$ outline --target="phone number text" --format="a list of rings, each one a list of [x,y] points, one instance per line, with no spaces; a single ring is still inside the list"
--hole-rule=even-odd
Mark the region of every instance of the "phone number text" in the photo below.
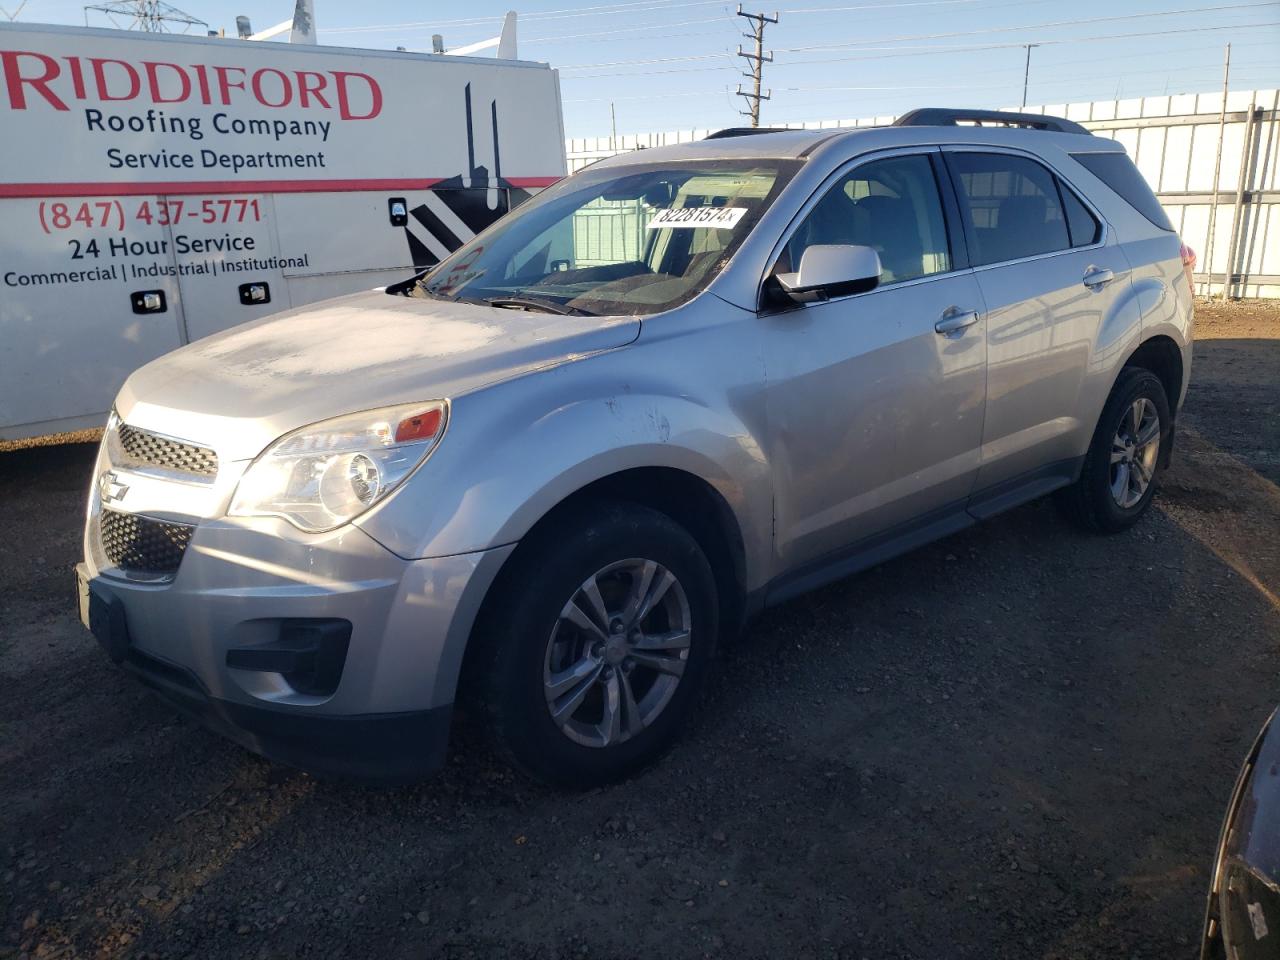
[[[39,205],[39,220],[45,234],[74,229],[106,229],[122,232],[131,224],[174,226],[192,222],[205,224],[256,223],[262,220],[259,198],[206,198],[201,199],[144,200],[140,201],[101,200],[72,203],[61,201],[41,201]]]

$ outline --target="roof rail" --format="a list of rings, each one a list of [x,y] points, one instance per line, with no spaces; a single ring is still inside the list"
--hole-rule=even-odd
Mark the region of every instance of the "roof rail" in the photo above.
[[[709,140],[782,132],[786,132],[788,128],[737,127],[739,128],[725,128],[708,134],[704,139]]]
[[[894,126],[956,126],[963,122],[969,122],[980,126],[985,125],[1028,128],[1065,133],[1092,135],[1089,130],[1077,123],[1066,119],[1046,115],[990,110],[938,108],[921,108],[905,114],[894,121]]]

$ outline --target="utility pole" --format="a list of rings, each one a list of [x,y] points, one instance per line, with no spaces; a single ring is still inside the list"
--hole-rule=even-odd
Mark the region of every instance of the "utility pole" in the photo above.
[[[1025,44],[1026,52],[1024,71],[1024,78],[1021,108],[1025,109],[1027,100],[1027,96],[1029,77],[1029,67],[1030,63],[1031,49],[1039,45],[1034,43]]]
[[[754,40],[754,53],[743,51],[740,44],[737,52],[738,56],[751,61],[751,73],[742,75],[753,82],[752,92],[743,91],[740,83],[736,95],[746,98],[750,109],[740,113],[751,118],[751,127],[759,127],[761,101],[771,99],[771,90],[767,93],[762,93],[762,80],[763,64],[773,60],[772,52],[766,55],[763,48],[764,33],[767,24],[778,24],[779,16],[777,12],[771,17],[761,13],[745,13],[739,3],[736,14],[752,22],[751,34],[744,34],[745,39]]]

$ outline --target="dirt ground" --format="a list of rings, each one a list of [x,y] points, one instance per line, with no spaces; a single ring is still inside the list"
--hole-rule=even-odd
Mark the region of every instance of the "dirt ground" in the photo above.
[[[322,782],[263,761],[179,718],[108,661],[76,620],[73,579],[92,444],[45,447],[0,453],[0,957],[276,958],[525,957],[1169,958],[1194,956],[1213,846],[1237,764],[1280,692],[1280,308],[1237,305],[1199,309],[1195,366],[1176,459],[1152,515],[1128,534],[1098,539],[1073,532],[1046,503],[1037,503],[770,612],[724,655],[692,729],[666,761],[628,783],[584,794],[554,793],[507,773],[463,731],[444,774],[418,787],[384,790]]]

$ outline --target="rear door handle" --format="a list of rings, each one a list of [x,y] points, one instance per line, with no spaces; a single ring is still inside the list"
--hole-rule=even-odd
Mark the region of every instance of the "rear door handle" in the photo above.
[[[1097,290],[1109,283],[1114,279],[1114,273],[1111,269],[1103,267],[1090,266],[1086,271],[1082,279],[1083,285],[1092,290]]]
[[[978,322],[980,315],[975,311],[967,311],[954,307],[950,307],[935,324],[935,331],[939,334],[949,338],[959,337],[968,328]]]

